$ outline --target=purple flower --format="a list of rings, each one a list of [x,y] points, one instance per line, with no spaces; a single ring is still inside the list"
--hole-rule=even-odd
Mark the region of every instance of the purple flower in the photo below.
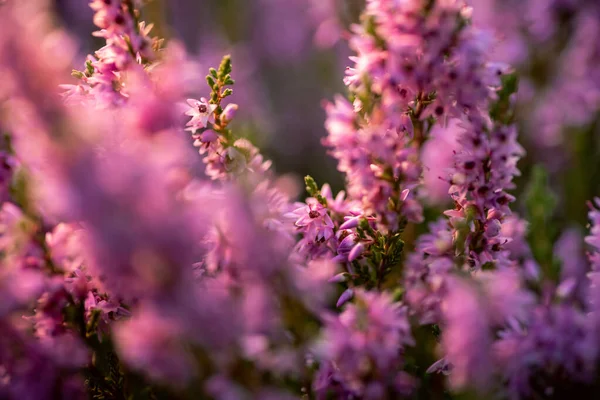
[[[221,116],[221,124],[226,125],[231,121],[232,121],[236,114],[238,109],[239,108],[237,104],[231,103],[225,107]]]
[[[0,328],[2,332],[0,339],[0,377],[0,396],[7,398],[17,398],[31,400],[51,397],[79,399],[86,399],[83,378],[73,371],[82,367],[79,348],[74,345],[79,343],[71,336],[65,336],[50,342],[36,342],[4,321],[0,321]]]
[[[600,208],[600,198],[594,198],[594,204],[590,203],[590,207],[589,218],[591,223],[591,227],[590,234],[585,238],[585,242],[593,248],[593,252],[589,254],[592,265],[592,269],[595,271],[600,269],[600,258],[598,255],[600,252],[600,210],[597,208]]]
[[[589,320],[585,315],[570,304],[558,304],[556,305],[540,305],[534,308],[528,319],[521,324],[515,322],[499,333],[500,338],[494,344],[494,363],[506,379],[506,390],[511,397],[518,399],[538,395],[550,395],[554,393],[561,393],[561,385],[568,390],[569,384],[584,384],[592,379],[598,352],[597,337],[590,328]],[[535,385],[536,380],[542,385]]]
[[[516,260],[527,260],[532,258],[531,251],[526,240],[528,225],[527,221],[526,221],[515,214],[506,216],[502,222],[501,227],[500,236],[509,239],[503,247],[508,253],[510,258]]]
[[[350,103],[338,97],[334,103],[326,106],[328,117],[326,124],[329,134],[324,143],[331,148],[331,153],[338,161],[338,170],[346,174],[349,199],[359,201],[366,214],[375,214],[381,220],[382,228],[394,230],[399,223],[400,215],[414,222],[422,220],[421,209],[410,190],[415,187],[419,178],[420,170],[416,163],[417,155],[415,149],[409,146],[407,138],[384,126],[365,126],[358,129],[355,125],[356,115]],[[407,188],[410,194],[408,198],[400,196]],[[395,206],[390,208],[390,198]],[[399,188],[395,189],[394,182],[398,183]]]
[[[492,340],[487,311],[482,304],[482,299],[470,284],[459,279],[452,279],[447,282],[448,292],[444,298],[441,307],[444,322],[442,343],[446,361],[453,366],[449,377],[451,385],[456,388],[463,388],[469,386],[479,390],[485,390],[490,380],[493,369],[491,357],[491,348]]]
[[[561,280],[564,282],[573,282],[569,285],[572,286],[571,294],[578,299],[584,301],[585,295],[586,276],[589,266],[585,256],[583,236],[577,228],[567,228],[560,236],[556,242],[554,248],[554,253],[561,262]]]
[[[354,294],[353,290],[349,288],[344,291],[340,296],[337,302],[336,303],[336,307],[338,307],[338,308],[342,306],[346,303],[353,298]]]
[[[80,268],[84,262],[84,255],[82,254],[83,242],[85,233],[83,229],[74,224],[59,223],[52,231],[47,233],[45,239],[52,257],[53,262],[66,272],[73,272]]]
[[[202,128],[206,128],[209,122],[214,124],[214,116],[213,114],[218,105],[209,103],[204,97],[199,100],[193,99],[188,99],[187,103],[190,107],[188,111],[186,111],[185,115],[190,116],[191,120],[187,122],[186,126],[188,126],[187,130],[194,132]]]
[[[595,198],[593,203],[589,202],[590,210],[588,214],[591,224],[590,234],[585,237],[585,241],[593,250],[587,254],[591,265],[591,270],[588,274],[589,280],[588,301],[591,312],[591,316],[596,332],[600,332],[600,209],[600,198]]]
[[[450,170],[454,165],[454,154],[458,149],[457,136],[463,131],[456,119],[451,119],[446,126],[436,124],[432,129],[430,133],[430,138],[426,141],[421,150],[421,158],[423,165],[423,192],[420,194],[426,202],[433,204],[444,204],[450,201],[448,194],[449,184],[447,178]]]
[[[529,313],[535,302],[534,297],[532,293],[523,289],[523,283],[521,271],[515,269],[506,268],[493,271],[480,271],[475,275],[475,279],[481,284],[486,296],[486,305],[489,315],[488,319],[490,323],[499,326],[505,325],[507,321],[512,320],[524,321],[529,317]]]
[[[334,225],[328,213],[328,209],[315,198],[308,198],[305,204],[285,216],[295,220],[294,224],[302,235],[302,239],[297,246],[305,248],[308,246],[315,248],[327,246],[327,242],[334,236]]]
[[[328,315],[325,320],[326,324],[323,338],[317,349],[316,355],[322,363],[318,374],[321,381],[314,389],[324,398],[328,390],[366,398],[377,398],[377,394],[381,395],[382,391],[390,390],[396,393],[401,393],[400,376],[403,363],[402,356],[405,346],[410,346],[414,344],[405,308],[400,303],[392,303],[391,299],[386,293],[376,293],[359,290],[355,294],[354,302],[346,306],[345,310],[338,316]],[[368,375],[374,378],[367,379]]]
[[[445,284],[448,273],[455,268],[453,234],[447,220],[441,219],[429,225],[429,233],[420,236],[417,242],[415,251],[408,256],[408,258],[403,281],[406,289],[406,301],[410,306],[412,312],[416,313],[423,324],[434,323],[440,319],[440,304],[446,291]]]
[[[94,11],[94,24],[101,29],[93,33],[94,36],[100,37],[106,40],[106,45],[100,49],[92,56],[88,56],[84,73],[82,73],[81,82],[77,85],[62,85],[68,91],[63,94],[68,103],[94,103],[101,107],[116,105],[122,105],[128,98],[128,85],[125,79],[124,71],[136,69],[135,65],[146,62],[154,57],[154,49],[157,45],[156,39],[150,39],[148,35],[153,25],[146,26],[144,22],[137,22],[133,16],[139,11],[131,8],[139,7],[139,2],[116,0],[111,1],[93,0],[89,5]]]
[[[158,311],[150,309],[138,309],[135,316],[117,327],[115,333],[118,349],[126,363],[149,374],[152,378],[180,385],[185,384],[195,374],[193,361],[183,345],[179,340],[182,334],[182,330],[179,321],[166,318],[162,315],[157,315]],[[146,334],[139,334],[146,331]]]
[[[0,304],[0,318],[4,318],[10,313],[18,309],[28,305],[42,293],[45,285],[45,280],[43,275],[37,271],[21,270],[13,268],[9,268],[2,264],[2,270],[0,273],[0,293],[1,299]]]

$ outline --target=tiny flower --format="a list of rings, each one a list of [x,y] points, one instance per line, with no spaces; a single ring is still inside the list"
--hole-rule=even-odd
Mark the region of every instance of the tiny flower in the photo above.
[[[351,262],[355,260],[357,258],[364,252],[365,248],[364,244],[362,243],[357,243],[352,249],[348,255],[348,261]]]
[[[561,282],[556,289],[556,295],[560,298],[569,298],[574,292],[578,282],[577,281],[574,277],[570,277]]]
[[[341,233],[347,234],[339,243],[337,247],[337,256],[335,256],[333,260],[337,262],[347,262],[349,254],[356,244],[358,240],[357,236],[353,233],[347,233],[350,231],[339,231],[338,235]]]
[[[336,307],[340,307],[350,300],[353,297],[354,293],[352,289],[348,288],[341,294],[336,304]]]
[[[405,113],[402,113],[400,117],[400,127],[401,131],[407,133],[411,139],[414,135],[414,129],[412,121],[409,115]]]
[[[400,197],[400,201],[406,201],[410,192],[410,190],[409,189],[405,189],[401,192]]]
[[[360,216],[357,216],[353,217],[344,217],[347,218],[345,222],[340,226],[340,229],[350,229],[354,228],[358,226],[360,222]]]
[[[340,273],[334,276],[327,281],[330,283],[341,283],[346,281],[347,279],[348,274],[345,272],[341,273]]]
[[[195,139],[194,143],[193,143],[195,147],[200,147],[214,142],[218,139],[218,135],[215,131],[208,129],[203,132],[199,135],[195,135],[193,136]]]
[[[245,170],[247,166],[247,160],[244,154],[238,150],[234,147],[229,147],[225,150],[225,154],[223,156],[224,165],[226,170],[231,173],[238,174]]]
[[[200,100],[192,99],[188,99],[187,103],[191,108],[184,114],[193,118],[186,124],[188,130],[193,132],[194,131],[202,128],[206,128],[209,122],[214,122],[214,111],[218,106],[214,104],[209,104],[205,98],[201,98]]]
[[[430,366],[426,371],[426,373],[435,373],[439,372],[445,375],[449,375],[452,369],[452,365],[448,363],[445,358],[442,358]]]
[[[226,106],[224,110],[220,117],[221,121],[222,124],[226,124],[233,120],[234,117],[238,109],[238,105],[233,103],[231,103]]]
[[[287,217],[296,219],[295,224],[304,234],[305,237],[311,241],[320,242],[328,241],[333,235],[334,224],[329,215],[326,207],[313,198],[308,198],[303,206],[286,215]]]

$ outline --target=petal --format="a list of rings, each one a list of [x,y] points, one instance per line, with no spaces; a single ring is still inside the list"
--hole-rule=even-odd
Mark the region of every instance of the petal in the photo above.
[[[339,229],[351,229],[357,227],[359,223],[360,218],[359,217],[355,217],[349,219],[341,225]]]
[[[340,307],[351,299],[352,299],[353,295],[354,294],[352,289],[348,288],[342,293],[338,300],[336,304],[336,307]]]
[[[360,243],[357,243],[351,250],[348,256],[348,261],[352,262],[354,260],[357,258],[363,253],[365,249],[364,244]]]

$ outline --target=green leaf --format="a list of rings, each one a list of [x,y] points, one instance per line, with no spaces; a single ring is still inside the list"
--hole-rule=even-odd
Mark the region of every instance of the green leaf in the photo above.
[[[490,106],[490,115],[493,120],[505,124],[511,124],[514,118],[514,111],[512,108],[510,99],[511,95],[517,92],[518,88],[518,77],[516,73],[512,73],[501,76],[501,88],[497,91],[498,99]]]
[[[228,75],[224,78],[224,85],[234,85],[235,83],[235,81],[230,77],[232,76]]]
[[[539,264],[546,277],[553,280],[558,279],[559,270],[554,259],[553,250],[554,241],[556,237],[556,230],[551,224],[558,202],[557,197],[550,187],[548,180],[548,175],[544,167],[537,165],[533,168],[530,181],[525,192],[525,202],[529,224],[529,228],[527,238],[535,259]]]
[[[74,78],[81,79],[85,77],[83,76],[85,76],[83,72],[73,69],[71,73],[71,76],[76,77]]]
[[[211,75],[207,75],[206,78],[206,80],[210,88],[214,90],[215,86],[215,82],[214,78]]]
[[[85,64],[86,66],[86,76],[92,76],[94,72],[94,68],[91,61],[89,60],[87,60]]]
[[[402,287],[397,287],[392,293],[392,298],[394,302],[396,302],[401,301],[404,294],[405,293],[405,289]]]
[[[232,72],[232,68],[231,57],[230,55],[225,55],[223,58],[219,67],[218,73],[218,77],[220,78],[224,78],[229,74]]]
[[[306,175],[304,179],[306,187],[306,191],[312,196],[317,196],[315,195],[319,193],[319,190],[315,180],[310,175]]]

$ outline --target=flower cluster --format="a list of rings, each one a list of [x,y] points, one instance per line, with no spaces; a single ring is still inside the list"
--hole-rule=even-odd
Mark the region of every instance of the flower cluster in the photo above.
[[[582,109],[565,108],[548,118],[541,131],[570,124],[585,125],[600,114],[597,96],[597,44],[583,39],[597,30],[597,6],[589,2],[539,1],[507,2],[517,10],[540,10],[531,18],[494,1],[430,0],[367,0],[359,22],[345,33],[335,0],[311,7],[319,20],[318,40],[330,46],[347,32],[354,55],[343,79],[350,94],[325,103],[327,137],[323,141],[345,178],[345,187],[335,195],[330,185],[305,176],[307,197],[296,201],[289,181],[276,176],[271,163],[237,128],[244,123],[237,104],[229,101],[234,85],[232,56],[226,56],[206,77],[210,91],[197,96],[192,64],[182,45],[148,37],[151,26],[141,22],[141,0],[92,0],[93,19],[106,45],[87,58],[85,70],[72,72],[79,84],[67,86],[61,102],[58,91],[73,60],[73,39],[57,26],[47,0],[7,1],[0,8],[5,35],[0,36],[0,146],[0,399],[102,398],[329,399],[459,398],[559,399],[600,394],[600,198],[589,205],[590,233],[586,238],[567,210],[571,195],[559,200],[543,168],[520,163],[526,152],[516,138],[541,113],[517,98],[519,86],[530,96],[538,55],[549,48],[567,57],[544,85],[565,95],[552,100],[561,105],[580,88],[589,86]],[[516,179],[522,171],[530,178],[522,197]],[[506,19],[503,26],[491,11],[500,9]],[[568,29],[552,25],[564,20]]]
[[[361,291],[355,294],[355,303],[347,306],[339,316],[329,317],[326,322],[322,345],[317,348],[317,359],[322,360],[315,382],[315,389],[321,398],[327,398],[327,392],[331,391],[341,398],[352,397],[375,399],[385,397],[386,393],[394,393],[398,395],[409,395],[412,389],[412,381],[409,375],[402,371],[404,347],[415,345],[411,334],[406,308],[397,303],[393,303],[388,295]]]
[[[155,56],[155,51],[160,45],[160,41],[150,38],[149,33],[153,26],[139,21],[139,0],[94,0],[89,4],[95,13],[93,22],[101,30],[94,32],[94,36],[102,38],[106,41],[106,45],[97,51],[94,55],[87,58],[85,71],[78,71],[74,70],[73,75],[82,81],[76,85],[61,85],[67,91],[63,94],[69,102],[91,101],[100,106],[116,105],[121,104],[128,96],[128,90],[125,80],[126,71],[136,65],[143,65],[149,63]]]

